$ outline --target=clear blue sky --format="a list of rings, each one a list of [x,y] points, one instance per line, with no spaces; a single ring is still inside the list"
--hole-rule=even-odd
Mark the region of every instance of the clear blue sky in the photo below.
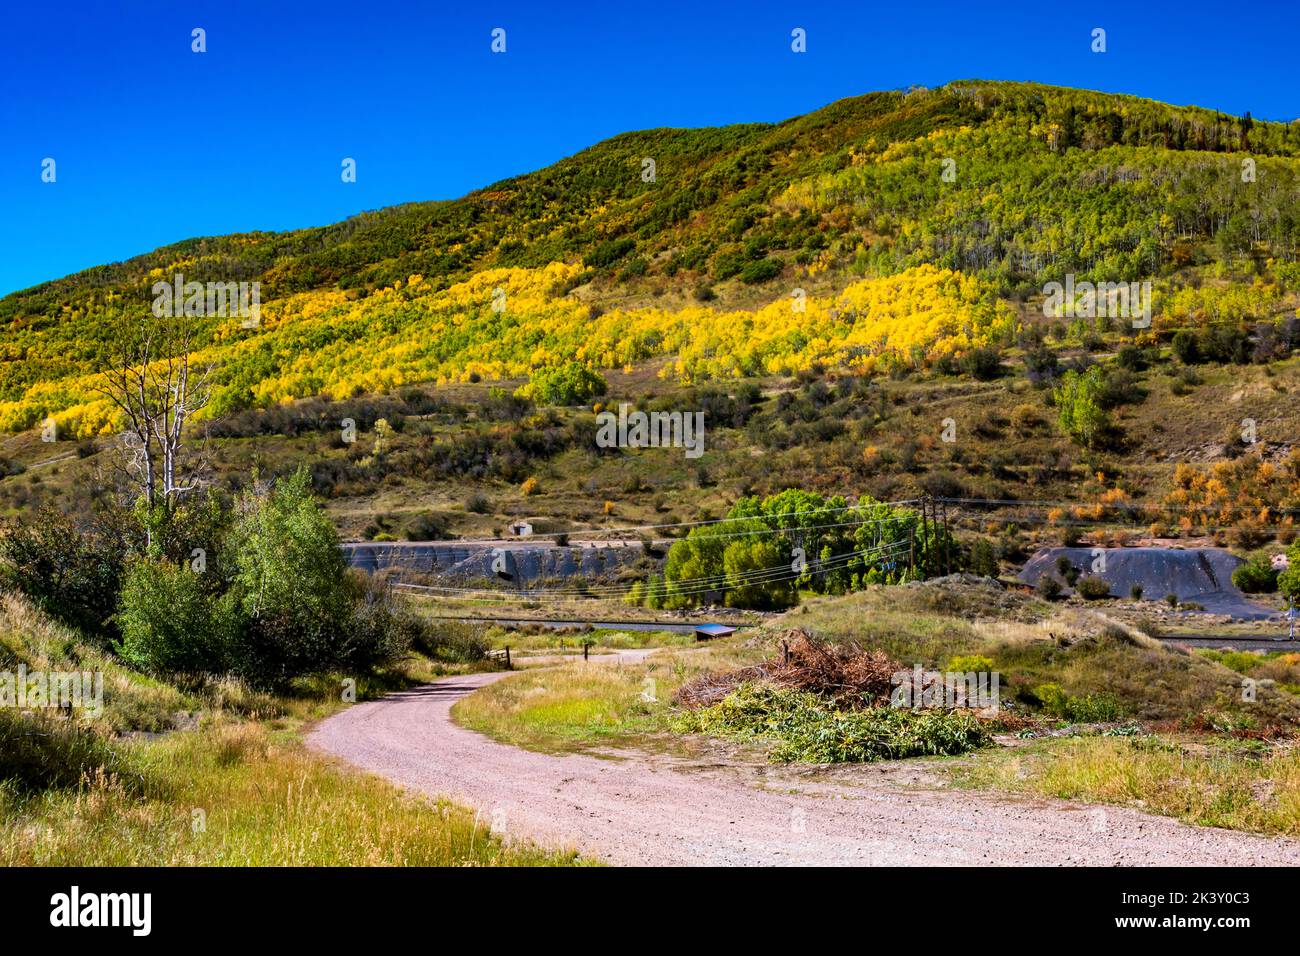
[[[541,167],[610,135],[631,129],[781,120],[855,93],[971,78],[1026,80],[1118,92],[1285,121],[1300,117],[1300,85],[1294,72],[1300,7],[1295,0],[1132,2],[850,2],[567,2],[449,2],[445,0],[252,0],[15,2],[0,14],[0,294],[192,236],[323,224],[394,203],[452,197],[510,175]],[[1092,28],[1107,29],[1108,53],[1089,52]],[[357,159],[358,183],[340,182],[341,158]],[[793,27],[807,29],[808,53],[789,51]],[[206,28],[208,53],[190,52],[193,27]],[[492,28],[507,30],[507,54],[489,50]],[[43,158],[57,160],[57,183],[40,182]]]

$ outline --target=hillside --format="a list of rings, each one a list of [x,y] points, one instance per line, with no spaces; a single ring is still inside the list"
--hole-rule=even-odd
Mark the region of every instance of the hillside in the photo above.
[[[305,459],[347,538],[495,536],[512,517],[532,516],[553,532],[721,515],[739,496],[797,487],[895,500],[922,493],[1026,502],[1012,514],[966,515],[971,531],[993,536],[1002,560],[1018,561],[1039,542],[1073,544],[1071,527],[1106,521],[1144,534],[1223,535],[1245,523],[1245,545],[1288,534],[1300,500],[1300,465],[1292,450],[1300,323],[1300,123],[1268,123],[1122,96],[1026,84],[966,81],[931,90],[869,93],[781,123],[623,134],[537,172],[503,181],[455,201],[401,205],[316,229],[192,239],[0,299],[0,428],[17,433],[53,416],[61,439],[81,439],[75,454],[17,434],[0,451],[0,508],[15,513],[69,498],[73,485],[103,481],[103,455],[119,425],[93,385],[121,325],[148,313],[152,283],[182,272],[187,280],[261,282],[261,324],[250,330],[237,318],[200,318],[199,361],[212,366],[217,395],[207,411],[217,483],[240,488],[254,468],[281,474]],[[705,459],[594,448],[592,414],[506,395],[537,372],[576,361],[602,373],[607,403],[708,411],[710,430]],[[1073,275],[1077,281],[1152,282],[1152,327],[1113,318],[1044,316],[1043,285]],[[1106,434],[1082,439],[1055,424],[1059,383],[1098,365]],[[1258,424],[1259,442],[1248,449],[1238,435],[1245,419]],[[362,431],[350,446],[338,437],[345,417]]]

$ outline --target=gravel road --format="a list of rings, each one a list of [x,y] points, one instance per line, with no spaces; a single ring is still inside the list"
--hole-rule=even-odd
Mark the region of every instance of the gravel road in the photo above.
[[[1300,843],[1187,825],[1131,810],[921,786],[908,777],[907,762],[817,776],[799,768],[740,765],[626,751],[611,757],[541,754],[502,744],[454,724],[448,712],[458,699],[506,675],[494,673],[452,678],[355,706],[322,722],[308,738],[309,745],[418,792],[448,798],[479,810],[496,831],[546,845],[575,848],[589,857],[620,865],[1136,865],[1300,865]],[[643,657],[646,651],[627,651],[593,660],[590,666],[614,666]]]

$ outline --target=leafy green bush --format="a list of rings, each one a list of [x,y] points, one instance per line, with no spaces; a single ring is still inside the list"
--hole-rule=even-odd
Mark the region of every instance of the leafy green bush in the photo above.
[[[444,621],[422,621],[422,626],[413,641],[413,647],[428,657],[449,662],[466,663],[482,660],[486,657],[490,644],[481,625],[466,622]]]
[[[763,684],[744,684],[717,704],[678,715],[671,726],[678,733],[699,733],[743,739],[773,740],[775,744],[769,755],[774,760],[826,763],[859,762],[927,755],[963,753],[987,744],[991,737],[972,713],[939,709],[911,710],[884,706],[858,711],[836,711],[815,694]]]
[[[1234,586],[1246,593],[1274,593],[1278,588],[1279,571],[1271,567],[1268,559],[1261,557],[1253,561],[1241,565],[1233,571],[1231,578]]]
[[[1056,717],[1082,723],[1112,722],[1123,718],[1123,710],[1117,698],[1110,694],[1103,693],[1078,696],[1069,695],[1058,683],[1045,683],[1036,687],[1033,692],[1044,712]]]
[[[248,624],[234,669],[256,683],[279,683],[298,675],[328,670],[342,663],[341,640],[351,624],[356,593],[349,585],[336,531],[310,493],[308,473],[302,468],[292,476],[279,481],[267,492],[246,497],[227,544],[234,566],[234,587]]]
[[[1060,582],[1049,574],[1044,573],[1038,580],[1036,586],[1036,590],[1040,596],[1049,601],[1056,601],[1060,596],[1063,588]]]
[[[0,531],[0,575],[13,587],[29,597],[37,607],[66,624],[107,642],[113,635],[111,620],[117,605],[129,542],[126,530],[110,520],[80,521],[63,511],[45,507],[32,519],[12,524]]]
[[[770,280],[780,275],[784,267],[783,263],[779,259],[771,258],[765,258],[757,261],[751,262],[744,266],[739,275],[741,281],[747,284],[759,284]]]
[[[1106,377],[1100,366],[1093,366],[1083,373],[1072,370],[1065,373],[1058,388],[1053,393],[1057,408],[1060,428],[1069,437],[1083,446],[1091,448],[1101,447],[1113,431],[1113,424],[1103,404],[1103,396],[1107,387]]]
[[[595,397],[606,393],[608,387],[603,377],[583,364],[575,362],[568,362],[563,364],[539,369],[532,374],[529,384],[519,391],[525,396],[543,405],[565,406],[583,404]]]
[[[142,558],[133,562],[127,572],[118,619],[122,635],[119,653],[127,662],[144,671],[156,674],[191,672],[218,673],[228,668],[232,650],[241,633],[243,624],[237,600],[231,593],[215,599],[205,591],[198,572],[165,561]]]
[[[1105,580],[1099,577],[1089,576],[1080,579],[1076,585],[1076,589],[1080,596],[1087,600],[1097,600],[1111,597],[1111,585]]]
[[[355,599],[350,624],[339,634],[339,642],[333,656],[339,667],[352,671],[364,671],[395,662],[405,655],[417,640],[423,640],[428,624],[405,605],[399,602],[385,586],[369,576],[354,573],[348,582]]]
[[[1240,674],[1249,674],[1263,663],[1263,659],[1260,655],[1247,651],[1207,649],[1198,649],[1196,653],[1205,658],[1217,662]]]

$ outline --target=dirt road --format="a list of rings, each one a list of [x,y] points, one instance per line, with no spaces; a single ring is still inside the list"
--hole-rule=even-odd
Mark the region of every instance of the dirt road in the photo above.
[[[882,765],[848,775],[855,784],[832,783],[787,767],[733,767],[634,752],[610,758],[582,755],[549,756],[502,744],[455,725],[448,712],[456,700],[506,675],[495,673],[449,679],[353,707],[321,723],[308,744],[419,792],[446,797],[478,809],[496,830],[547,845],[575,847],[584,854],[615,864],[676,865],[1022,865],[1295,865],[1300,863],[1300,843],[1190,826],[1128,810],[942,789],[913,789],[894,781],[899,774]],[[614,666],[647,653],[632,651],[590,666]]]

